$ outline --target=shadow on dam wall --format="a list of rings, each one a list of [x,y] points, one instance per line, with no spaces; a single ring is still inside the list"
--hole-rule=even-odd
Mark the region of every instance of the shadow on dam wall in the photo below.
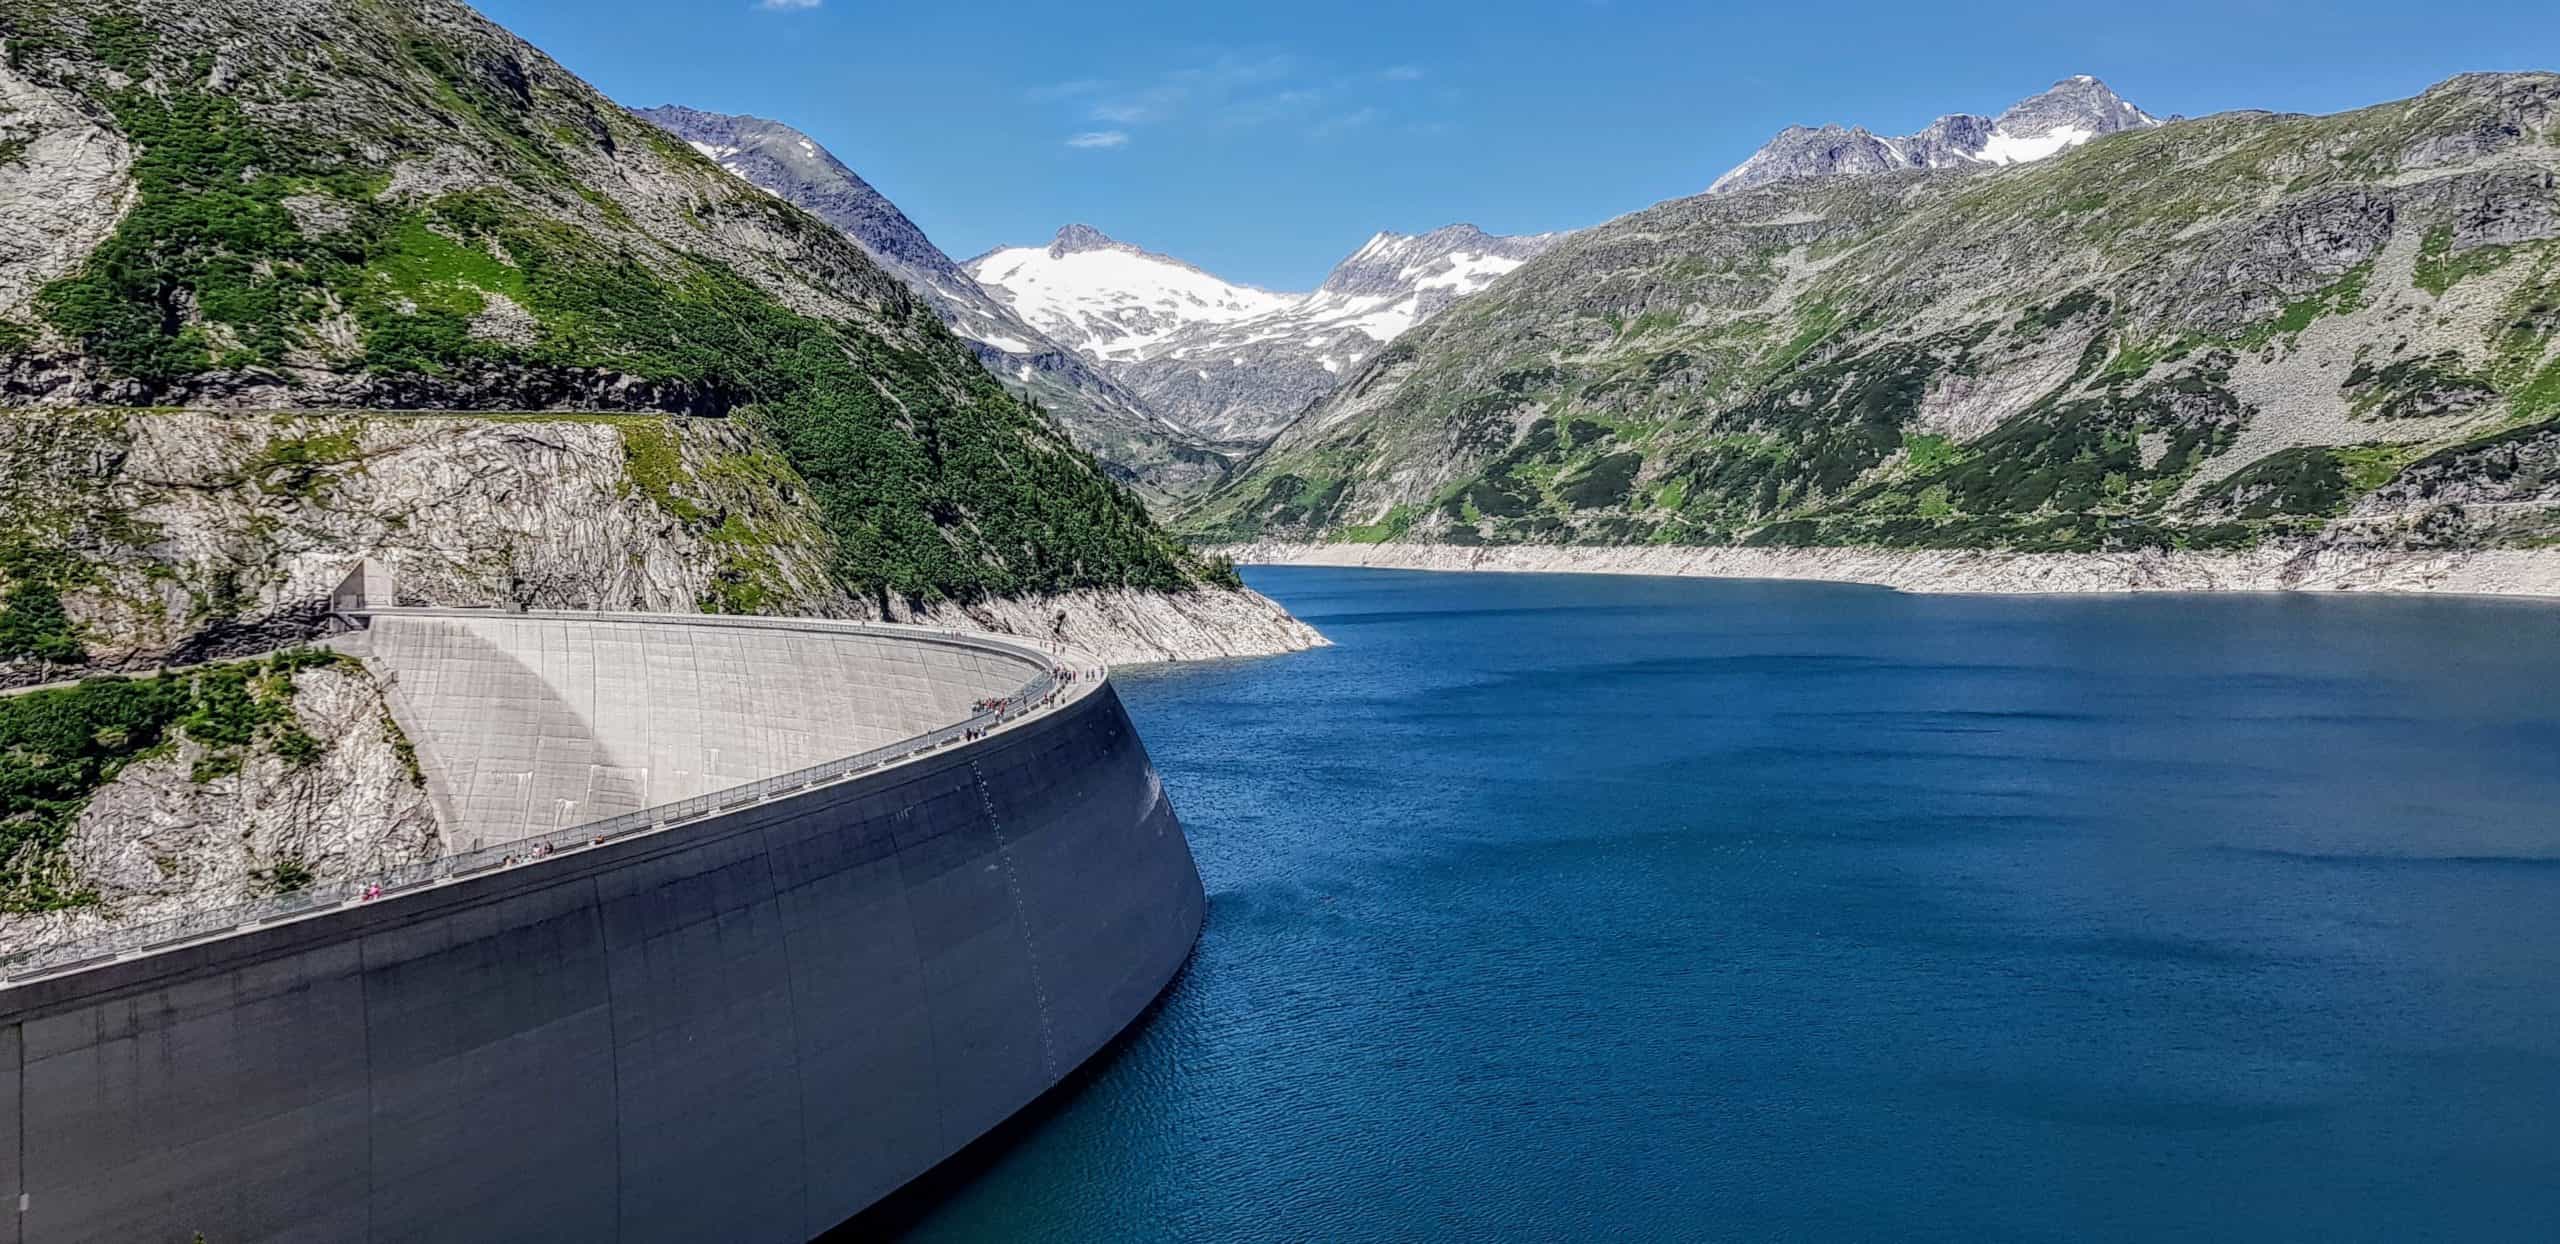
[[[0,1243],[104,1240],[450,1240],[801,1241],[843,1223],[1044,1096],[1146,1011],[1186,960],[1202,920],[1202,887],[1173,811],[1116,693],[1104,682],[1051,712],[926,758],[675,828],[314,917],[18,986],[0,997],[0,1111],[17,1143],[0,1142],[0,1188],[22,1188],[21,1213],[0,1215]]]
[[[841,1244],[897,1237],[911,1231],[979,1179],[986,1176],[1074,1102],[1077,1096],[1109,1074],[1115,1062],[1135,1046],[1152,1019],[1181,988],[1192,966],[1188,958],[1155,999],[1117,1035],[1069,1075],[976,1140],[818,1239],[816,1244]]]

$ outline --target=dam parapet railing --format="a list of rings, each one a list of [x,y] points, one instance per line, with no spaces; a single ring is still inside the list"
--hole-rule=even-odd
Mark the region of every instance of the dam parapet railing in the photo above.
[[[145,924],[121,927],[31,950],[13,961],[0,961],[0,989],[367,902],[384,900],[462,879],[674,828],[731,810],[864,774],[967,741],[1045,710],[1107,681],[1108,668],[1098,661],[1068,664],[1062,655],[994,636],[911,625],[815,619],[652,613],[383,608],[340,614],[352,626],[362,628],[374,617],[435,617],[722,627],[865,635],[961,646],[1016,657],[1038,672],[994,707],[933,730],[855,754],[667,803],[354,878]]]

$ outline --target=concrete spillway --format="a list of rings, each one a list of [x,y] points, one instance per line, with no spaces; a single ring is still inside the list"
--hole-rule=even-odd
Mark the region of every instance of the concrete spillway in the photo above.
[[[0,1213],[0,1243],[136,1239],[283,1240],[802,1240],[842,1222],[996,1125],[1087,1059],[1142,1012],[1185,960],[1201,922],[1202,892],[1181,828],[1110,684],[1086,680],[1049,709],[902,763],[594,846],[11,986],[0,1004],[0,1189],[20,1190],[17,1214]],[[975,701],[1020,687],[1042,658],[991,640],[693,621],[484,617],[379,617],[367,639],[458,834],[488,841],[703,793],[960,721]]]

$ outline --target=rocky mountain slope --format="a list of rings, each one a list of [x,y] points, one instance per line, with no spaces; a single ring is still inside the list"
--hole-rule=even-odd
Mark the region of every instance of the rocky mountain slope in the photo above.
[[[930,309],[837,230],[736,178],[680,141],[624,112],[519,40],[449,0],[314,0],[282,5],[7,1],[0,16],[22,149],[0,168],[0,198],[50,206],[0,225],[12,278],[0,307],[0,396],[34,406],[647,412],[720,419],[750,459],[774,464],[811,517],[795,538],[818,568],[815,582],[762,590],[776,602],[832,596],[872,609],[1090,589],[1188,590],[1225,579],[1152,525],[1139,503],[982,369]],[[54,590],[82,623],[81,577],[114,532],[42,529],[39,504],[17,504],[0,566],[12,593]],[[188,590],[214,600],[214,564],[169,565]],[[708,541],[728,516],[709,512],[691,520]]]
[[[440,604],[853,616],[877,612],[838,577],[824,509],[805,477],[743,421],[642,414],[300,413],[181,411],[20,412],[0,412],[0,548],[75,551],[17,582],[0,617],[0,640],[17,660],[0,666],[0,687],[60,674],[62,668],[129,670],[262,651],[313,633],[354,549],[390,568],[403,599]],[[1312,635],[1249,592],[1094,587],[1045,594],[891,601],[893,617],[1058,638],[1120,661],[1292,650]],[[1110,615],[1139,619],[1116,633]]]
[[[1203,541],[1304,540],[1460,545],[1945,549],[2081,554],[2387,556],[2560,546],[2560,75],[2458,77],[2410,100],[2324,117],[2237,113],[2121,132],[2033,164],[1793,180],[1666,203],[1578,234],[1385,350],[1182,521]]]
[[[1007,392],[928,305],[836,228],[740,180],[453,0],[0,0],[0,405],[0,633],[0,687],[265,651],[316,633],[330,588],[362,557],[382,560],[417,603],[795,612],[967,622],[1086,642],[1121,659],[1299,648],[1321,639],[1165,532],[1048,418]],[[263,869],[278,889],[338,858],[439,847],[390,791],[370,688],[313,671],[89,682],[0,701],[0,911],[82,909],[108,893],[136,844],[152,857],[131,906],[237,889]],[[300,825],[328,842],[276,836]]]
[[[1876,173],[1904,169],[2016,164],[2044,158],[2103,135],[2158,126],[2161,122],[2120,98],[2095,77],[2078,74],[2009,107],[1997,119],[1962,113],[1943,116],[1919,134],[1881,138],[1862,128],[1791,126],[1709,186],[1710,193],[1738,191],[1788,178]]]
[[[1153,409],[1222,439],[1259,444],[1388,341],[1549,247],[1559,235],[1499,238],[1462,223],[1414,236],[1381,233],[1339,264],[1313,294],[1282,294],[1229,283],[1184,262],[1115,241],[1085,225],[1069,225],[1046,247],[1002,248],[971,260],[966,267],[979,283],[1054,337],[1083,353],[1147,400]]]
[[[367,877],[442,854],[442,836],[410,743],[391,715],[384,690],[360,662],[328,652],[302,648],[258,660],[0,698],[0,737],[12,741],[14,764],[0,801],[0,962],[21,951],[101,931],[113,925],[150,923],[320,884]]]
[[[989,370],[1026,391],[1061,422],[1075,442],[1125,478],[1161,495],[1199,491],[1223,476],[1229,461],[1192,430],[1163,418],[1077,353],[1053,341],[983,289],[890,201],[822,146],[790,126],[761,118],[720,114],[672,105],[638,110],[634,114],[674,134],[733,174],[837,227],[932,306],[953,332],[968,341]]]

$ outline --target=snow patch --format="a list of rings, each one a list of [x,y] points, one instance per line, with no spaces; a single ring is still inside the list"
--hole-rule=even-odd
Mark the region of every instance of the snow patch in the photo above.
[[[1978,157],[1985,162],[2004,165],[2037,161],[2087,141],[2095,136],[2091,130],[2073,126],[2058,126],[2042,135],[2013,135],[2004,130],[1994,130]]]
[[[967,265],[971,275],[1036,327],[1066,343],[1115,357],[1146,358],[1151,348],[1189,327],[1242,320],[1290,306],[1296,297],[1234,284],[1176,262],[1121,247],[1100,247],[1054,256],[1049,248],[1021,247],[999,250]]]

